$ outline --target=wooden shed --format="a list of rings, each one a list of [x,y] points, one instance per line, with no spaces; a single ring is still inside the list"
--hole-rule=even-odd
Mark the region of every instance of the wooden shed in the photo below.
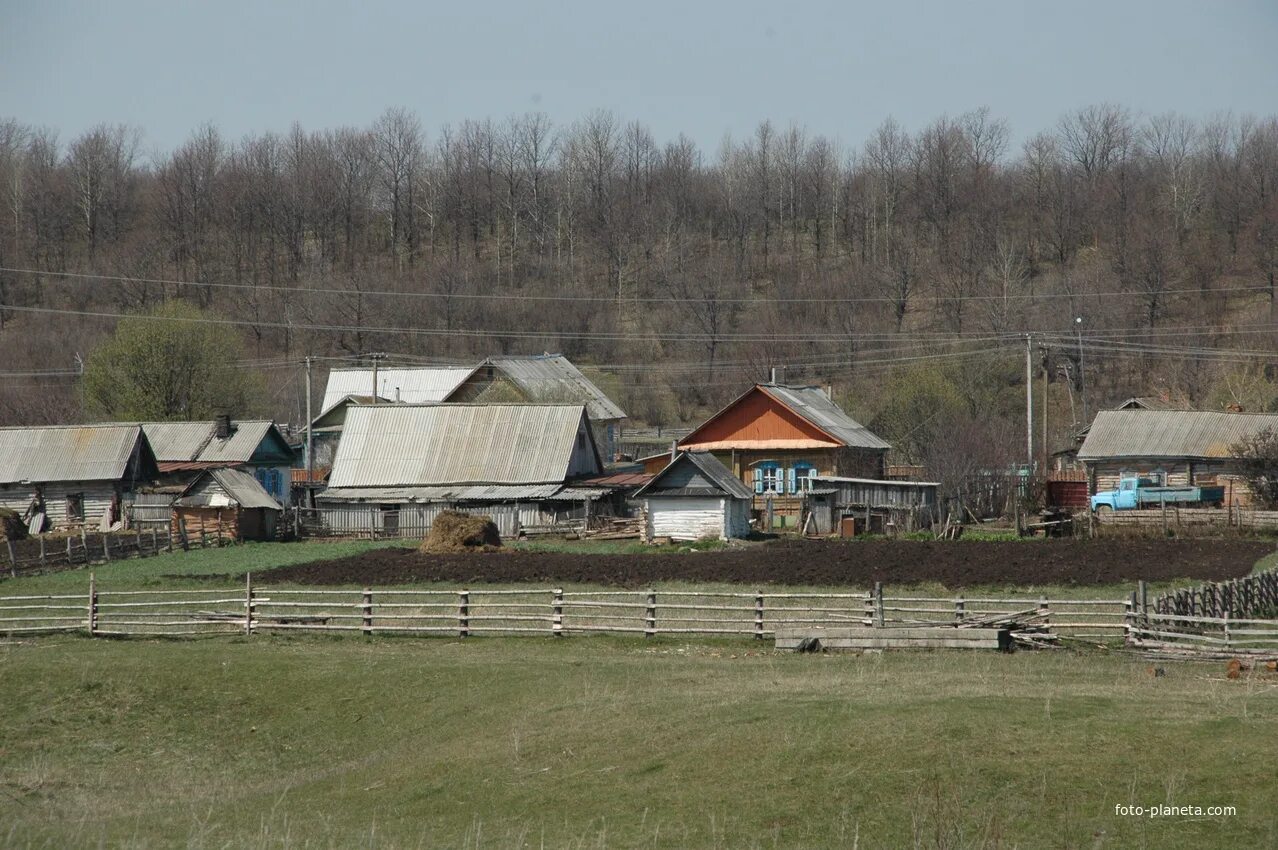
[[[253,475],[238,469],[225,468],[205,470],[192,481],[173,504],[173,525],[175,534],[191,536],[206,535],[233,540],[271,540],[275,538],[276,527],[282,512],[282,505],[269,495]]]
[[[685,540],[743,538],[750,533],[749,513],[753,493],[709,452],[684,451],[634,495],[644,506],[645,539],[650,542],[658,538]]]

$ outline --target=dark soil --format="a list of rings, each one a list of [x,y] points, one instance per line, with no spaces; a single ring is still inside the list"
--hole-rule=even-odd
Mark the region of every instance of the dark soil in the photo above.
[[[936,582],[951,588],[978,585],[1100,585],[1185,578],[1217,581],[1246,575],[1260,557],[1274,550],[1273,543],[1258,540],[1132,539],[1128,540],[1009,542],[820,541],[788,540],[730,550],[688,553],[612,555],[507,551],[480,555],[426,555],[406,548],[375,549],[354,557],[298,564],[261,573],[262,581],[326,585],[347,584],[379,585],[436,581],[468,584],[530,582],[588,583],[640,588],[656,581],[723,582],[759,584],[866,586],[876,581],[898,584]]]

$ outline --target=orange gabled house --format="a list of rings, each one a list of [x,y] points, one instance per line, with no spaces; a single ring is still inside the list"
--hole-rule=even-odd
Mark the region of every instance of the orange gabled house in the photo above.
[[[710,451],[754,492],[756,503],[771,498],[779,509],[790,501],[797,503],[810,487],[814,476],[832,476],[883,479],[889,444],[842,411],[820,387],[770,384],[756,384],[679,442],[678,449]]]

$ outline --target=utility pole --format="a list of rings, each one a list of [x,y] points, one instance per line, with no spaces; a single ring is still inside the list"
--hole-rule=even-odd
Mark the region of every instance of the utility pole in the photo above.
[[[306,475],[306,490],[308,503],[313,500],[313,474],[314,468],[313,441],[312,386],[312,357],[308,355],[305,359],[306,425],[305,459]]]
[[[1085,427],[1089,422],[1088,417],[1086,393],[1085,378],[1085,373],[1083,359],[1083,349],[1081,333],[1082,317],[1076,317],[1075,322],[1078,344],[1078,355],[1079,383],[1082,412],[1082,423]]]
[[[1025,334],[1025,363],[1026,417],[1027,429],[1026,433],[1027,445],[1027,465],[1032,470],[1034,463],[1033,438],[1033,399],[1032,376],[1032,338],[1031,334]]]
[[[1041,441],[1042,469],[1045,474],[1049,470],[1050,454],[1048,434],[1049,424],[1049,348],[1045,345],[1041,345],[1040,350],[1042,354],[1042,428]]]

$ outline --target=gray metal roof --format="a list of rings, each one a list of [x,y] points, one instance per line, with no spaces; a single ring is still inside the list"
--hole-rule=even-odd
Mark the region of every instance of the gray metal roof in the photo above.
[[[185,505],[201,505],[210,503],[208,498],[198,494],[209,478],[215,482],[235,504],[248,509],[263,508],[282,511],[282,505],[268,494],[254,476],[241,470],[230,468],[209,469],[190,484],[174,504]]]
[[[584,405],[373,405],[350,407],[329,478],[330,488],[355,487],[424,487],[469,484],[560,484],[567,479],[578,435],[586,418]],[[591,443],[588,474],[597,474],[600,463]]]
[[[1278,414],[1259,414],[1200,411],[1117,410],[1098,412],[1078,453],[1079,460],[1090,461],[1123,458],[1169,458],[1219,459],[1232,457],[1231,446],[1241,440],[1267,429],[1278,431]]]
[[[475,366],[436,366],[407,368],[378,368],[378,397],[408,403],[425,403],[440,402],[449,395],[475,371]],[[372,368],[342,368],[330,370],[321,407],[325,411],[348,395],[372,396]]]
[[[232,421],[232,434],[224,440],[215,437],[216,423],[212,421],[182,422],[155,422],[141,423],[159,463],[195,462],[208,463],[243,463],[248,462],[272,429],[278,430],[274,423],[268,420]],[[280,433],[279,438],[287,445],[286,439]]]
[[[318,493],[316,497],[319,501],[414,502],[499,501],[542,500],[558,496],[568,490],[557,483],[536,485],[461,485],[429,487],[330,487]]]
[[[712,453],[705,451],[686,450],[679,453],[673,461],[634,494],[634,498],[663,493],[662,481],[683,464],[692,464],[716,486],[717,491],[734,498],[753,499],[753,492],[742,482],[720,461]],[[672,493],[683,495],[705,495],[701,489],[676,488]]]
[[[813,386],[792,386],[776,384],[760,384],[760,388],[780,400],[788,407],[814,425],[835,437],[849,447],[886,450],[891,448],[890,444],[853,419],[830,399],[821,388]]]
[[[103,425],[0,428],[0,483],[119,480],[126,474],[130,460],[143,437],[141,427],[135,424],[107,424]]]
[[[567,358],[560,354],[543,354],[545,355],[495,357],[484,361],[499,369],[527,394],[530,401],[545,403],[585,403],[592,420],[607,421],[627,418],[625,412],[610,399]]]

